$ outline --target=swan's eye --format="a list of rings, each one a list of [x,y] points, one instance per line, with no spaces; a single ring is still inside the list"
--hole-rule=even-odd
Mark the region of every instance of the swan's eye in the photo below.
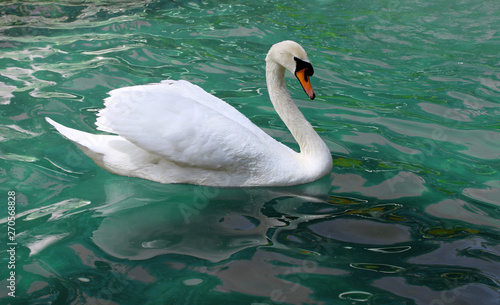
[[[308,62],[301,59],[297,57],[294,57],[294,59],[296,63],[296,67],[295,72],[306,69],[306,75],[309,76],[313,76],[314,72],[314,70],[311,64],[311,63]]]

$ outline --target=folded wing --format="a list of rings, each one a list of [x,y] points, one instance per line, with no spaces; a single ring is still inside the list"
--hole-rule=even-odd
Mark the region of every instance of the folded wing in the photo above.
[[[250,167],[258,163],[263,158],[268,159],[274,149],[278,146],[282,149],[287,147],[274,140],[233,107],[197,86],[185,81],[165,81],[161,83],[142,86],[127,87],[115,90],[110,93],[110,97],[105,100],[105,108],[99,112],[97,122],[98,129],[117,134],[138,146],[148,151],[159,155],[181,166],[187,166],[218,170],[240,169],[244,167]]]

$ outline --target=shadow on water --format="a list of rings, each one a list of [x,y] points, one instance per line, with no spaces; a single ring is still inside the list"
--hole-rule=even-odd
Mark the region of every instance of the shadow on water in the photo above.
[[[155,198],[148,202],[146,198],[136,199],[137,192],[132,188],[123,189],[121,185],[107,184],[104,188],[108,204],[95,209],[95,216],[104,218],[99,227],[93,234],[92,240],[107,253],[116,257],[137,260],[146,259],[164,254],[182,254],[208,260],[212,262],[218,262],[228,258],[233,254],[243,249],[260,245],[267,245],[271,242],[268,237],[270,229],[289,225],[301,218],[290,220],[283,217],[274,217],[263,213],[264,205],[282,198],[294,198],[299,203],[310,202],[325,203],[328,198],[329,182],[324,180],[297,188],[219,188],[188,186],[182,185],[166,188],[173,192],[162,193],[163,199]]]

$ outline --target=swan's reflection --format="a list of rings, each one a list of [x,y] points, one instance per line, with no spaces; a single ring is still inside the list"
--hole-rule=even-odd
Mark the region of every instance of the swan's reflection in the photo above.
[[[98,209],[98,215],[105,217],[99,227],[93,234],[93,241],[105,252],[115,257],[133,260],[142,260],[164,254],[176,254],[187,255],[216,262],[229,258],[233,254],[245,248],[269,244],[267,233],[270,228],[287,225],[284,221],[264,215],[261,210],[265,203],[279,197],[292,196],[303,201],[326,201],[330,185],[328,179],[323,179],[314,183],[292,188],[264,188],[220,189],[182,185],[166,187],[165,194],[147,199],[134,198],[135,194],[144,194],[144,190],[136,190],[134,185],[127,187],[105,184],[108,204]]]

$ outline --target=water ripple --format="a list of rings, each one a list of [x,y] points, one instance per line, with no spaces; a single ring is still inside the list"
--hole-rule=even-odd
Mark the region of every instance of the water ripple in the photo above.
[[[499,227],[500,87],[498,36],[500,2],[464,0],[450,5],[442,1],[415,0],[347,1],[297,1],[291,5],[279,1],[220,3],[201,1],[97,1],[68,0],[55,2],[1,2],[0,115],[0,180],[5,189],[16,190],[19,286],[20,303],[143,303],[147,302],[196,304],[233,302],[240,303],[320,304],[350,302],[382,304],[494,303],[498,298]],[[333,153],[334,165],[331,175],[313,184],[291,188],[219,189],[182,185],[163,185],[106,173],[44,122],[46,115],[78,129],[93,131],[96,113],[110,90],[124,86],[145,84],[166,79],[186,79],[225,99],[267,132],[294,149],[298,147],[269,103],[265,81],[265,55],[270,45],[284,39],[293,39],[305,46],[316,72],[312,80],[318,98],[307,102],[293,75],[286,81],[293,98]]]

